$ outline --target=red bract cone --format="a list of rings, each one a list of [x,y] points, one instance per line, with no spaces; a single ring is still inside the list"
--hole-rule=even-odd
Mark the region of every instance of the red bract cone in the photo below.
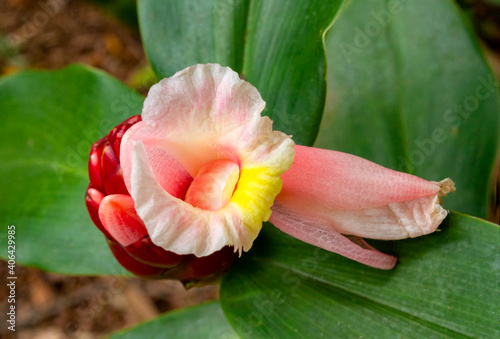
[[[234,263],[238,256],[231,247],[225,247],[218,251],[205,257],[197,257],[193,255],[180,255],[167,251],[153,244],[141,219],[136,212],[133,199],[131,198],[124,181],[120,164],[120,147],[123,136],[128,129],[136,123],[142,120],[139,114],[126,120],[111,130],[111,132],[92,146],[89,159],[89,173],[90,183],[85,196],[86,205],[92,220],[97,227],[105,236],[112,252],[120,264],[133,274],[147,278],[156,279],[180,279],[187,287],[202,281],[211,281],[226,270]]]

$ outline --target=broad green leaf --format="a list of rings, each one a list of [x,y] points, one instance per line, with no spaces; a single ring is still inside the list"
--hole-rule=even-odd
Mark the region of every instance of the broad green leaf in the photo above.
[[[183,339],[198,339],[237,339],[239,337],[230,326],[225,317],[218,301],[215,301],[167,313],[150,321],[145,322],[132,328],[114,334],[109,338],[117,339],[156,338]]]
[[[120,21],[126,24],[135,29],[139,28],[138,27],[138,22],[136,4],[136,0],[89,0],[89,1],[102,8],[107,14]]]
[[[158,1],[144,1],[138,0],[139,24],[146,52],[154,70],[160,77],[167,77],[191,65],[199,63],[218,63],[224,66],[228,66],[238,72],[242,71],[245,33],[250,0],[217,0],[213,1],[195,0],[178,1],[174,0]]]
[[[326,37],[328,92],[324,118],[316,145],[358,155],[394,169],[412,173],[429,180],[440,180],[449,176],[456,182],[457,192],[446,199],[446,207],[482,217],[486,217],[494,166],[497,152],[500,108],[497,82],[485,61],[476,38],[465,24],[457,7],[452,0],[391,1],[387,0],[350,0]]]
[[[106,134],[117,124],[130,116],[141,112],[143,98],[110,76],[83,66],[73,65],[58,71],[28,71],[0,79],[0,109],[2,120],[0,127],[0,141],[3,146],[0,150],[0,207],[1,223],[4,228],[0,233],[0,247],[4,249],[0,254],[3,259],[7,254],[7,225],[16,225],[15,243],[17,263],[55,272],[70,274],[124,274],[123,270],[114,259],[107,246],[104,237],[92,223],[85,207],[84,196],[88,184],[87,163],[91,145]]]
[[[213,1],[193,0],[143,1],[139,3],[139,20],[145,48],[154,70],[161,77],[169,76],[188,66],[199,63],[216,63],[230,67],[241,74],[248,81],[257,87],[267,104],[265,113],[273,119],[275,128],[292,135],[296,143],[311,145],[315,140],[324,105],[325,95],[325,59],[322,34],[334,18],[344,0],[315,0],[299,1],[277,0],[270,1],[256,0],[217,0]]]
[[[257,240],[255,247],[224,277],[221,289],[221,304],[228,320],[242,338],[461,338],[469,337],[482,338],[496,338],[500,336],[498,324],[500,297],[498,293],[499,264],[498,245],[500,238],[500,227],[482,220],[453,212],[441,226],[441,231],[423,237],[393,242],[377,242],[377,246],[385,252],[398,256],[399,262],[395,269],[387,271],[367,267],[335,254],[324,251],[290,237],[268,224]]]

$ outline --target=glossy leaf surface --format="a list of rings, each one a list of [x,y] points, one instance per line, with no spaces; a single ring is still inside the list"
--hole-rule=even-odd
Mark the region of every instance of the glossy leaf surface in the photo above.
[[[7,250],[7,225],[16,225],[15,241],[17,263],[64,274],[125,274],[123,270],[113,257],[102,234],[93,224],[85,207],[84,196],[88,184],[87,163],[91,145],[106,134],[116,125],[130,116],[141,112],[143,98],[113,78],[101,72],[79,65],[74,65],[58,71],[28,71],[0,79],[0,109],[2,120],[0,138],[3,146],[0,151],[0,214],[5,230],[0,233],[0,245]],[[0,255],[4,259],[8,251],[3,251]]]
[[[457,192],[447,199],[444,207],[486,218],[492,186],[493,169],[496,159],[500,126],[499,117],[500,107],[497,83],[484,58],[479,44],[453,0],[392,1],[386,0],[369,1],[351,0],[345,7],[326,38],[328,72],[328,90],[325,114],[316,145],[358,155],[390,168],[415,174],[428,180],[440,180],[449,176],[456,182]]]
[[[435,338],[496,337],[500,334],[497,322],[500,298],[496,291],[498,287],[498,256],[494,255],[500,238],[499,226],[463,214],[452,213],[441,227],[441,231],[424,237],[393,242],[376,242],[377,247],[398,257],[399,262],[395,269],[387,271],[370,268],[335,254],[324,251],[289,237],[268,224],[252,251],[239,262],[224,278],[221,290],[221,304],[229,321],[242,338],[361,338],[387,338],[400,336],[406,338]]]
[[[180,310],[167,313],[159,317],[115,334],[109,338],[114,339],[156,338],[182,339],[236,339],[240,337],[234,332],[228,323],[221,309],[219,302],[215,301]]]

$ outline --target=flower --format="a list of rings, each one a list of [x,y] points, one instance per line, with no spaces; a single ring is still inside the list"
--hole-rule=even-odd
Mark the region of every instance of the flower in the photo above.
[[[144,103],[142,118],[133,117],[118,126],[92,147],[89,163],[90,186],[87,192],[87,206],[94,222],[109,240],[110,246],[118,260],[133,273],[143,270],[144,276],[173,277],[186,281],[203,279],[226,270],[242,251],[249,251],[264,222],[268,220],[283,231],[299,239],[374,267],[389,269],[395,265],[396,258],[376,251],[364,241],[362,237],[386,240],[420,236],[434,231],[448,213],[439,205],[439,196],[455,190],[450,178],[437,183],[385,168],[358,157],[340,152],[295,145],[290,136],[272,129],[272,120],[260,115],[265,105],[258,91],[229,68],[214,64],[191,66],[160,82],[152,87]],[[189,276],[181,272],[193,271],[191,263],[199,260],[210,262],[210,270]]]

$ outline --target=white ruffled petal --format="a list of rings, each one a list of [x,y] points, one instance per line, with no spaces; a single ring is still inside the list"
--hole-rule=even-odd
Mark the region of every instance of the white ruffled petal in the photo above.
[[[258,91],[229,68],[213,64],[192,66],[153,86],[145,101],[142,116],[143,121],[130,128],[122,138],[121,159],[125,182],[134,201],[137,212],[145,224],[153,242],[166,250],[179,254],[209,255],[225,246],[234,246],[237,251],[250,249],[262,226],[262,222],[268,220],[273,202],[282,185],[280,177],[292,165],[294,154],[294,144],[290,137],[278,131],[272,131],[272,120],[260,115],[265,105]],[[216,163],[231,163],[233,167],[219,168],[207,166]],[[212,186],[207,182],[211,177],[214,181]],[[185,202],[183,194],[188,194]]]

